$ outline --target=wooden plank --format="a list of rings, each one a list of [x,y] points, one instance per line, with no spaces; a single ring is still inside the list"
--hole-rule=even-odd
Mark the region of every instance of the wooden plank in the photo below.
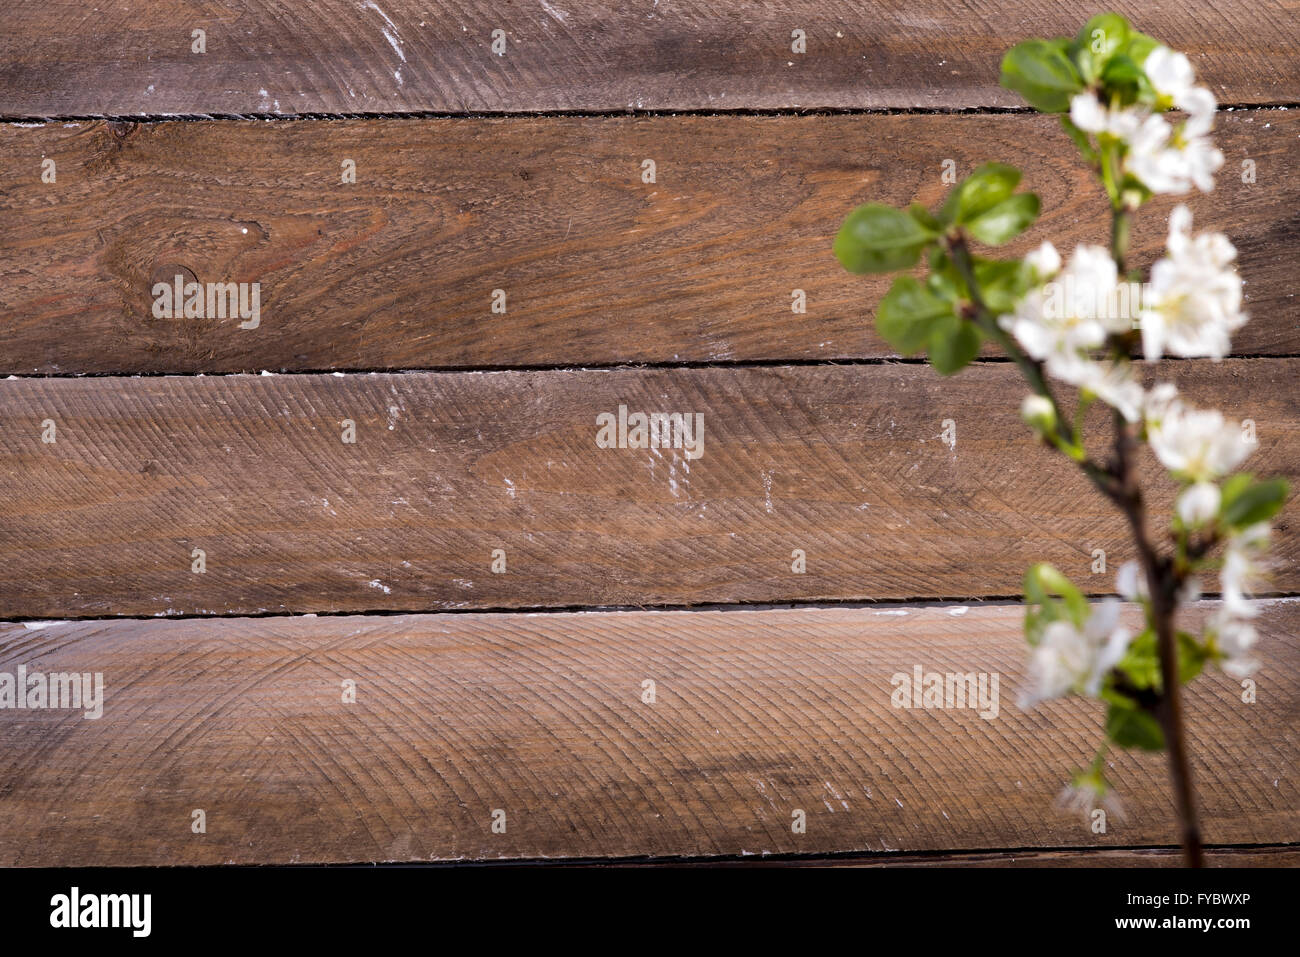
[[[1120,846],[1168,843],[1175,832],[1163,755],[1117,754],[1109,771],[1127,808],[1095,836],[1086,820],[1054,810],[1053,800],[1072,769],[1088,761],[1101,734],[1101,709],[1083,702],[1054,702],[1026,714],[1013,703],[1025,660],[1020,607],[991,605],[956,614],[952,607],[861,609],[87,622],[0,626],[0,671],[103,673],[102,717],[93,721],[67,710],[0,710],[0,862],[7,865],[172,864],[717,855]],[[1298,842],[1296,770],[1300,749],[1293,716],[1300,705],[1300,603],[1286,600],[1264,610],[1256,704],[1243,704],[1238,684],[1218,674],[1199,679],[1189,691],[1190,743],[1206,840],[1214,844]],[[925,671],[999,674],[999,716],[985,721],[972,710],[902,710],[890,706],[891,676],[920,665]],[[506,833],[491,832],[492,810],[505,810]],[[792,833],[793,810],[806,811],[806,834]],[[655,680],[656,703],[642,703],[642,681]],[[356,681],[356,703],[342,704],[343,681]],[[206,812],[206,834],[191,831],[193,810]]]
[[[948,381],[919,365],[284,376],[21,379],[0,381],[0,612],[5,618],[690,604],[1019,595],[1024,569],[1035,560],[1052,560],[1094,593],[1112,590],[1114,569],[1132,554],[1123,520],[1062,458],[1036,446],[1017,414],[1024,388],[1010,363],[983,363]],[[1259,474],[1300,475],[1300,359],[1166,363],[1191,400],[1255,422],[1259,440],[1250,464]],[[698,459],[685,448],[599,448],[597,416],[630,413],[681,413],[699,429]],[[1295,496],[1280,518],[1273,589],[1300,589]],[[1167,510],[1171,488],[1157,482],[1152,506]],[[1096,548],[1106,550],[1109,572],[1090,574]],[[506,552],[506,572],[490,571],[496,548]],[[205,572],[192,572],[193,549],[205,552]],[[356,444],[344,444],[345,419],[356,423]],[[954,424],[955,448],[941,439],[946,419]],[[794,572],[795,549],[806,553],[806,573]]]
[[[1013,0],[995,6],[945,0],[828,4],[821,0],[792,0],[780,4],[716,0],[706,5],[668,3],[632,6],[582,0],[504,5],[477,0],[448,9],[410,0],[317,0],[310,4],[233,0],[209,11],[172,0],[136,0],[102,8],[49,0],[10,0],[0,41],[0,115],[29,116],[225,113],[340,113],[432,111],[944,107],[1013,106],[1020,101],[997,86],[998,64],[1007,48],[1025,38],[1077,32],[1088,12],[1045,0]],[[1300,90],[1300,28],[1287,2],[1125,0],[1112,6],[1134,18],[1138,26],[1191,56],[1201,77],[1225,103],[1294,103]],[[795,28],[806,31],[806,53],[792,52]],[[206,30],[206,52],[193,53],[194,29]],[[495,56],[491,43],[496,30],[504,31],[505,49]]]
[[[0,248],[0,374],[358,370],[881,357],[893,353],[874,333],[871,312],[891,280],[850,276],[832,257],[830,244],[845,214],[860,201],[941,203],[943,161],[951,157],[963,173],[991,157],[1014,158],[1044,201],[1045,217],[1012,251],[1018,253],[1050,236],[1063,248],[1108,237],[1105,203],[1052,119],[1017,116],[679,117],[168,123],[135,127],[97,123],[0,128],[0,212],[7,226]],[[1216,193],[1196,199],[1197,228],[1226,230],[1239,247],[1253,321],[1235,339],[1239,354],[1300,354],[1300,304],[1293,291],[1300,197],[1300,115],[1289,110],[1222,113],[1220,141],[1230,162]],[[245,330],[238,319],[154,318],[154,284],[180,275],[203,282],[257,282],[260,287],[259,326]],[[1145,267],[1163,247],[1169,199],[1143,213],[1136,235],[1135,264]],[[357,184],[339,185],[344,158],[357,163]],[[56,160],[57,183],[40,182],[42,158]],[[656,184],[641,182],[642,158],[656,160]],[[1257,162],[1257,182],[1241,183],[1241,160]],[[791,312],[795,288],[807,294],[807,314]],[[492,312],[494,289],[504,290],[506,314]]]

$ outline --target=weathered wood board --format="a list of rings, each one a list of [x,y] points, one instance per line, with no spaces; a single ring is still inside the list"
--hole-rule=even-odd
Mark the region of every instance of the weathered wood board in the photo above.
[[[1116,754],[1108,770],[1126,806],[1096,835],[1087,819],[1055,811],[1053,801],[1072,770],[1089,762],[1102,730],[1100,707],[1074,699],[1022,712],[1015,703],[1025,655],[1019,606],[297,618],[8,624],[0,626],[0,671],[102,673],[102,716],[92,721],[71,710],[0,710],[0,862],[7,864],[157,864],[734,855],[1167,845],[1174,828],[1163,755]],[[1216,672],[1189,686],[1190,743],[1208,843],[1300,843],[1295,771],[1300,750],[1294,716],[1300,704],[1300,604],[1282,600],[1263,610],[1255,704],[1245,704],[1239,685]],[[998,673],[998,716],[984,719],[976,709],[902,709],[891,705],[892,675],[986,672],[987,705]],[[492,832],[493,811],[505,811],[505,833]],[[805,811],[806,833],[792,829],[795,810]],[[203,810],[206,832],[193,833],[194,810]],[[654,681],[654,704],[643,701],[646,680]],[[355,703],[343,703],[348,680],[355,682]]]
[[[1008,253],[1019,254],[1049,236],[1067,252],[1075,243],[1107,241],[1105,202],[1053,119],[1016,115],[813,117],[596,117],[125,124],[82,123],[0,128],[0,214],[6,230],[0,253],[0,374],[170,373],[522,367],[876,358],[895,354],[874,332],[873,310],[891,279],[847,274],[830,253],[833,237],[846,213],[861,201],[941,203],[945,159],[962,175],[992,157],[1013,159],[1043,199],[1044,216]],[[1300,303],[1294,294],[1294,249],[1300,240],[1300,113],[1251,110],[1220,115],[1220,142],[1228,161],[1216,191],[1196,202],[1196,228],[1225,230],[1240,249],[1251,321],[1233,340],[1238,354],[1300,354]],[[257,327],[236,317],[157,318],[155,284],[180,276],[203,283],[258,283]],[[1135,265],[1147,266],[1163,248],[1169,200],[1144,210],[1135,236]],[[343,161],[356,163],[356,184],[341,184]],[[655,184],[642,182],[643,159],[656,161]],[[55,161],[56,183],[41,182],[43,160]],[[1245,160],[1255,162],[1254,182],[1241,182]]]
[[[1013,0],[992,6],[940,0],[833,3],[820,0],[618,3],[572,0],[504,4],[478,1],[433,5],[412,0],[314,0],[310,3],[235,0],[210,8],[169,0],[134,0],[101,7],[37,0],[9,0],[0,44],[0,116],[235,114],[790,108],[1018,107],[1020,100],[998,86],[998,63],[1005,50],[1026,37],[1075,33],[1089,10],[1046,0]],[[1226,103],[1293,103],[1300,99],[1300,30],[1294,10],[1284,0],[1200,2],[1122,0],[1105,6],[1130,15],[1138,27],[1190,55],[1210,88]],[[195,30],[204,30],[203,53],[196,52]]]
[[[1115,569],[1132,555],[1123,518],[1061,457],[1037,446],[1016,412],[1024,386],[1007,363],[983,363],[948,381],[921,365],[409,374],[0,380],[0,615],[37,617],[390,611],[1015,596],[1029,563],[1051,560],[1092,593],[1112,592]],[[1300,474],[1297,359],[1168,363],[1190,401],[1254,420],[1257,445],[1249,464],[1261,474]],[[600,448],[602,414],[618,417],[622,405],[628,414],[681,414],[680,448]],[[1271,590],[1287,592],[1300,585],[1294,501],[1281,513]],[[1151,502],[1154,515],[1167,514],[1172,487],[1157,484]],[[1107,572],[1092,574],[1095,548],[1106,551]],[[492,572],[496,549],[503,551],[504,572]]]

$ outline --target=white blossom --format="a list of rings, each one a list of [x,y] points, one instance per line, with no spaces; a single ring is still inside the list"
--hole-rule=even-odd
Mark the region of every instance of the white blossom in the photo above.
[[[1163,419],[1165,415],[1176,407],[1181,405],[1176,387],[1170,383],[1158,383],[1146,392],[1143,405],[1143,418],[1149,425],[1158,425]]]
[[[1248,317],[1242,310],[1242,282],[1233,265],[1237,251],[1222,233],[1191,234],[1192,215],[1186,206],[1178,205],[1170,216],[1166,256],[1155,263],[1151,272],[1151,280],[1142,301],[1140,315],[1144,354],[1148,361],[1156,361],[1165,353],[1182,356],[1208,356],[1218,361],[1230,351],[1230,336],[1246,322]]]
[[[1057,697],[1072,691],[1094,696],[1098,693],[1104,676],[1124,657],[1132,637],[1129,630],[1119,627],[1120,602],[1110,597],[1092,607],[1089,616],[1081,630],[1068,620],[1058,620],[1047,624],[1039,643],[1032,651],[1028,669],[1032,687],[1022,696],[1022,707],[1031,706],[1039,701]]]
[[[1166,47],[1158,47],[1149,54],[1144,64],[1144,70],[1154,89],[1163,98],[1196,119],[1204,118],[1215,111],[1217,104],[1210,90],[1195,85],[1194,69],[1186,55],[1171,50]]]
[[[1086,390],[1119,410],[1130,421],[1138,421],[1144,392],[1128,362],[1096,362],[1088,354],[1105,344],[1109,334],[1127,332],[1132,325],[1129,290],[1118,283],[1118,270],[1111,253],[1100,246],[1078,245],[1065,268],[1058,272],[1060,260],[1055,248],[1045,244],[1025,259],[1039,276],[1055,276],[1052,281],[1030,291],[1019,301],[1014,312],[999,318],[1000,326],[1009,331],[1032,358],[1043,362],[1049,375]]]
[[[1162,464],[1171,472],[1189,482],[1211,481],[1229,473],[1250,453],[1252,446],[1245,441],[1239,425],[1225,420],[1217,410],[1194,410],[1163,391],[1161,401],[1152,402],[1149,397],[1146,405],[1148,438],[1153,451]],[[1151,411],[1159,413],[1157,418],[1152,418]]]
[[[1121,565],[1116,577],[1116,587],[1119,594],[1127,601],[1133,602],[1146,599],[1149,595],[1146,576],[1137,560],[1131,560]],[[1185,606],[1193,604],[1199,600],[1201,595],[1201,588],[1199,579],[1193,576],[1186,579],[1176,595],[1176,601],[1179,606]]]
[[[1178,194],[1187,192],[1194,186],[1204,192],[1213,191],[1213,176],[1225,161],[1222,153],[1214,146],[1208,135],[1212,120],[1212,113],[1192,116],[1177,130],[1160,115],[1146,116],[1137,132],[1130,138],[1126,166],[1148,189],[1157,194]]]
[[[1088,90],[1071,97],[1069,116],[1071,122],[1080,129],[1086,132],[1098,134],[1106,130],[1108,126],[1108,111],[1100,102],[1094,91]]]
[[[1149,53],[1143,65],[1146,74],[1156,92],[1177,104],[1180,98],[1194,88],[1194,70],[1187,56],[1163,46],[1158,46]]]
[[[1050,364],[1059,360],[1072,360],[1078,351],[1098,348],[1106,339],[1106,327],[1098,317],[1100,302],[1113,292],[1117,284],[1117,270],[1111,254],[1102,247],[1081,245],[1076,248],[1066,268],[1050,283],[1031,290],[1019,301],[1014,312],[999,319],[1001,326],[1013,335],[1033,358]],[[1050,264],[1050,255],[1039,249],[1046,266]]]
[[[1076,367],[1059,376],[1065,381],[1069,381],[1115,408],[1127,421],[1134,422],[1140,419],[1144,393],[1129,361],[1122,361],[1101,363],[1084,357]]]
[[[1055,803],[1057,809],[1063,812],[1082,816],[1086,822],[1092,823],[1091,813],[1099,807],[1105,810],[1108,816],[1116,820],[1124,820],[1127,815],[1126,806],[1113,789],[1109,788],[1098,775],[1088,774],[1078,776],[1058,794]]]
[[[1207,629],[1213,636],[1218,647],[1225,657],[1221,665],[1223,671],[1231,676],[1239,678],[1246,677],[1256,669],[1258,663],[1250,657],[1250,652],[1257,640],[1259,634],[1249,621],[1232,615],[1225,607],[1221,607],[1211,619]]]
[[[1137,560],[1131,560],[1124,563],[1117,572],[1116,581],[1117,591],[1126,601],[1136,601],[1147,596],[1146,579]]]
[[[1185,112],[1188,118],[1177,126],[1141,105],[1108,106],[1090,89],[1072,96],[1070,103],[1070,121],[1088,134],[1115,139],[1125,146],[1125,169],[1155,193],[1184,193],[1194,187],[1207,192],[1213,190],[1213,177],[1225,160],[1209,137],[1217,104],[1211,91],[1195,84],[1194,69],[1186,56],[1160,46],[1148,55],[1143,69],[1164,105],[1172,105]]]
[[[1039,247],[1025,256],[1023,262],[1038,276],[1040,281],[1045,281],[1057,275],[1061,268],[1061,262],[1060,255],[1050,241],[1044,241]]]
[[[1231,536],[1225,548],[1223,564],[1220,574],[1220,582],[1224,609],[1227,614],[1239,618],[1252,618],[1259,612],[1248,596],[1267,571],[1261,560],[1268,547],[1270,528],[1267,522],[1260,522]]]
[[[1193,186],[1205,192],[1213,190],[1213,175],[1222,166],[1224,159],[1209,137],[1217,104],[1213,94],[1205,87],[1196,86],[1192,65],[1186,56],[1159,46],[1149,54],[1144,63],[1144,70],[1153,87],[1166,103],[1170,103],[1187,114],[1187,118],[1177,129],[1157,114],[1145,117],[1134,134],[1125,138],[1129,146],[1127,168],[1154,193],[1185,193]]]
[[[1136,134],[1146,114],[1139,108],[1134,106],[1117,109],[1109,109],[1101,103],[1093,91],[1088,90],[1071,97],[1070,120],[1082,130],[1098,135],[1104,134],[1126,142]]]
[[[1184,135],[1204,136],[1210,132],[1213,124],[1213,116],[1217,108],[1217,101],[1208,89],[1201,87],[1194,87],[1179,95],[1175,100],[1177,106],[1188,114]]]
[[[1220,578],[1222,603],[1208,623],[1207,629],[1225,658],[1221,666],[1226,673],[1235,677],[1245,677],[1254,671],[1258,664],[1248,655],[1258,636],[1251,620],[1258,615],[1258,609],[1249,599],[1250,592],[1266,571],[1261,560],[1269,544],[1270,529],[1267,522],[1262,522],[1233,534],[1227,543]]]

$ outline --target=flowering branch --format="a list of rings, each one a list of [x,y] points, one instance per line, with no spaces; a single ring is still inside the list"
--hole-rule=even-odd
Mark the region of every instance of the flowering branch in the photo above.
[[[1106,739],[1089,770],[1076,774],[1067,802],[1086,809],[1109,795],[1103,764],[1108,745],[1166,751],[1187,864],[1199,867],[1202,855],[1179,689],[1212,662],[1234,677],[1251,673],[1256,609],[1246,596],[1262,573],[1270,520],[1287,498],[1286,482],[1232,473],[1253,448],[1253,434],[1214,411],[1189,408],[1169,383],[1145,389],[1135,371],[1135,349],[1151,364],[1166,354],[1220,360],[1230,349],[1230,335],[1246,321],[1233,247],[1222,234],[1191,235],[1191,212],[1179,205],[1170,217],[1166,255],[1151,268],[1150,281],[1136,292],[1125,267],[1135,213],[1155,194],[1210,190],[1223,158],[1210,139],[1216,105],[1211,92],[1196,85],[1188,59],[1135,30],[1121,15],[1103,14],[1088,21],[1076,37],[1025,41],[1004,57],[1002,81],[1041,112],[1055,113],[1106,191],[1111,213],[1110,248],[1078,245],[1065,267],[1050,242],[1021,259],[990,259],[974,253],[971,242],[998,247],[1026,230],[1037,218],[1040,203],[1033,193],[1017,193],[1020,171],[1004,164],[985,163],[955,188],[937,212],[915,204],[905,211],[870,202],[847,216],[834,249],[844,267],[859,273],[895,272],[928,261],[925,281],[901,275],[879,305],[875,323],[880,334],[904,355],[925,352],[938,373],[952,376],[972,361],[988,340],[1015,362],[1030,390],[1020,415],[1044,443],[1071,459],[1126,518],[1138,559],[1119,569],[1117,591],[1143,608],[1145,628],[1136,635],[1119,623],[1119,599],[1091,603],[1065,575],[1046,564],[1033,565],[1024,577],[1031,683],[1024,704],[1074,693],[1106,702]],[[1150,537],[1135,452],[1145,441],[1180,489],[1170,524],[1172,549],[1163,554]],[[1177,628],[1178,608],[1200,597],[1200,572],[1219,569],[1222,602],[1198,636]],[[1113,451],[1104,465],[1089,454],[1082,425],[1096,400],[1112,407]],[[1068,419],[1051,385],[1053,378],[1078,391],[1078,411]],[[1172,107],[1186,115],[1172,124],[1166,115]]]

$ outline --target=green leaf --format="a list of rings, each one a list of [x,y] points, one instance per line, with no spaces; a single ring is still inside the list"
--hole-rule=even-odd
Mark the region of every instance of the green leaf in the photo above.
[[[1107,63],[1102,75],[1102,81],[1108,94],[1119,96],[1121,105],[1130,105],[1142,98],[1142,94],[1146,92],[1148,100],[1155,97],[1145,73],[1137,63],[1125,54],[1117,54]]]
[[[1129,683],[1135,688],[1141,690],[1157,688],[1161,685],[1157,637],[1155,631],[1148,628],[1131,641],[1124,657],[1116,666],[1128,679]]]
[[[1219,521],[1225,521],[1224,514],[1225,510],[1244,494],[1255,482],[1254,474],[1243,472],[1229,476],[1222,484],[1219,514]]]
[[[912,276],[904,276],[897,278],[877,308],[876,329],[886,341],[904,355],[911,355],[925,348],[937,323],[947,317],[955,318],[951,303],[937,296]]]
[[[1107,736],[1114,742],[1123,747],[1134,747],[1149,751],[1158,751],[1164,748],[1164,736],[1160,725],[1151,714],[1131,703],[1127,707],[1112,700],[1107,712],[1105,728]]]
[[[936,293],[951,299],[969,297],[965,284],[955,264],[940,245],[936,244],[929,253],[930,280],[936,280],[937,284],[933,288]]]
[[[1132,28],[1126,19],[1117,13],[1100,13],[1083,25],[1075,39],[1080,47],[1087,47],[1088,51],[1103,64],[1116,52],[1128,46],[1128,39],[1132,34]]]
[[[985,304],[993,313],[1002,314],[1011,312],[1027,290],[1029,278],[1021,260],[978,260],[975,264],[975,275]]]
[[[951,223],[963,224],[982,214],[1011,196],[1021,178],[1021,172],[1014,167],[999,163],[986,163],[979,167],[955,187],[942,209],[942,218]]]
[[[917,262],[925,246],[935,238],[935,233],[923,227],[915,218],[893,207],[876,203],[870,203],[854,209],[845,220],[834,242],[834,253],[844,267],[854,273],[883,273],[908,268]]]
[[[1105,13],[1093,17],[1080,29],[1074,44],[1075,58],[1085,79],[1092,80],[1098,77],[1114,54],[1128,45],[1131,29],[1126,18],[1114,13]]]
[[[1006,199],[966,223],[966,227],[972,236],[986,245],[999,245],[1012,239],[1033,223],[1039,212],[1039,199],[1035,193],[1020,193]]]
[[[1140,66],[1144,64],[1146,59],[1151,52],[1162,44],[1152,37],[1136,31],[1131,31],[1124,51],[1128,57]]]
[[[1029,104],[1042,112],[1059,113],[1068,111],[1071,96],[1083,89],[1083,82],[1078,71],[1062,48],[1062,44],[1041,40],[1029,40],[1016,45],[1002,59],[1001,85],[1021,94]]]
[[[1231,528],[1243,528],[1269,519],[1280,510],[1288,495],[1288,483],[1282,479],[1274,479],[1255,483],[1250,475],[1235,475],[1224,484],[1220,508],[1220,519]]]
[[[1109,87],[1120,86],[1136,86],[1143,73],[1141,67],[1131,58],[1125,54],[1118,54],[1107,63],[1102,75],[1103,82]]]
[[[1223,483],[1221,490],[1221,503],[1225,504],[1233,500],[1253,484],[1254,478],[1252,473],[1241,472],[1229,476]]]
[[[1155,631],[1147,628],[1131,642],[1124,657],[1117,666],[1134,689],[1143,690],[1151,689],[1159,690],[1162,686],[1157,637]],[[1198,642],[1195,636],[1185,632],[1177,632],[1179,676],[1180,683],[1187,683],[1199,675],[1209,657],[1209,650]]]
[[[944,224],[923,205],[919,203],[912,203],[908,208],[908,214],[924,229],[936,235],[943,231]]]
[[[959,278],[946,271],[933,270],[933,266],[931,273],[927,276],[925,286],[932,294],[950,303],[954,302],[963,295],[964,287],[960,285]]]
[[[949,376],[958,372],[973,360],[978,353],[981,340],[980,334],[973,323],[952,317],[956,325],[946,321],[936,324],[931,333],[928,350],[930,361],[934,369],[942,375]]]
[[[1091,613],[1087,600],[1079,589],[1063,574],[1053,566],[1047,563],[1037,563],[1027,570],[1024,581],[1025,599],[1027,603],[1041,605],[1046,609],[1052,605],[1051,595],[1058,595],[1063,599],[1071,621],[1080,629]]]

